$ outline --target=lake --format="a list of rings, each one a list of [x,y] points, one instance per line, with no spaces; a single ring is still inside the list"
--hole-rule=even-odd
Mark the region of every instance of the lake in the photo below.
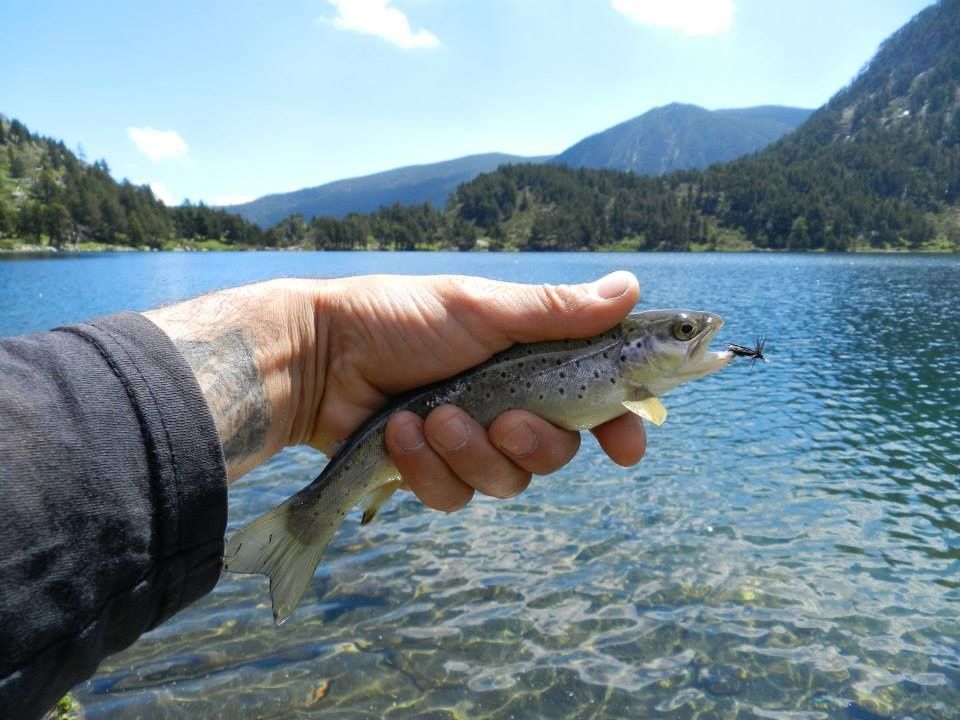
[[[688,307],[719,312],[727,321],[714,346],[767,336],[768,364],[741,362],[665,396],[671,418],[660,428],[648,427],[648,456],[633,469],[615,468],[590,440],[572,464],[509,501],[479,500],[452,516],[426,510],[408,495],[392,501],[370,527],[349,516],[294,616],[281,628],[273,626],[265,578],[225,575],[215,591],[101,666],[99,673],[75,691],[89,718],[535,718],[960,718],[960,258],[931,256],[299,253],[139,254],[0,259],[0,333],[18,334],[121,309],[143,309],[223,286],[283,275],[336,276],[369,272],[470,273],[520,281],[577,282],[620,268],[632,269],[642,281],[641,307]],[[230,529],[264,512],[311,480],[324,463],[319,453],[293,448],[230,487]]]

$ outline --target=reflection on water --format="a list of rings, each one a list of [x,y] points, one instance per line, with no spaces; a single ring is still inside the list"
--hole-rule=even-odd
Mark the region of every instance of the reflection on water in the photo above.
[[[758,256],[520,256],[390,255],[393,270],[469,271],[515,279],[577,281],[625,265],[642,278],[645,306],[697,306],[724,314],[723,341],[751,344],[755,335],[768,335],[768,365],[743,362],[667,396],[670,421],[649,431],[649,456],[634,469],[615,468],[590,441],[573,464],[511,501],[480,500],[453,516],[426,511],[408,496],[393,503],[366,529],[353,517],[335,539],[305,599],[285,627],[273,627],[265,579],[226,575],[215,592],[104,664],[96,678],[77,689],[89,717],[586,718],[960,718],[960,384],[959,262],[953,258]],[[125,258],[129,273],[115,296],[97,297],[91,313],[161,301],[149,278],[177,273],[183,294],[263,276],[303,272],[307,257],[318,276],[376,270],[382,255],[327,254],[318,256],[250,255],[177,259],[175,268],[160,255]],[[231,493],[231,527],[247,522],[310,480],[323,462],[317,453],[292,449],[238,483]],[[11,293],[30,298],[59,264],[42,261],[21,277],[0,262],[3,283],[25,278]],[[7,332],[64,321],[54,305],[46,323],[23,326],[23,307],[4,317]]]

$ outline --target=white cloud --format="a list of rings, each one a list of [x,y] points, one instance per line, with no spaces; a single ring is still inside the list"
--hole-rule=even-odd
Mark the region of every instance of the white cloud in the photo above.
[[[374,35],[405,49],[436,47],[439,43],[438,37],[423,28],[414,33],[406,16],[400,9],[390,6],[391,0],[329,0],[329,3],[337,9],[338,15],[330,21],[337,29]]]
[[[127,131],[128,137],[135,143],[139,150],[154,162],[186,156],[188,151],[186,143],[176,131],[170,130],[158,130],[151,127],[136,128],[131,126]]]
[[[171,207],[176,204],[172,195],[164,183],[155,181],[148,183],[154,196],[162,202],[165,206]]]
[[[636,23],[651,26],[676,30],[690,36],[715,34],[729,30],[732,26],[734,10],[733,0],[612,0],[612,7]]]
[[[210,204],[214,206],[227,206],[247,203],[256,198],[254,196],[242,194],[233,194],[229,193],[227,194],[215,196]]]

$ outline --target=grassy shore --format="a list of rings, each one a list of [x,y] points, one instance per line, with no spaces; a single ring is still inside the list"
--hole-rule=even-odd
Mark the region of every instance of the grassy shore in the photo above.
[[[201,252],[212,251],[271,249],[229,245],[218,240],[167,240],[158,247],[146,246],[141,247],[125,245],[118,245],[95,242],[81,242],[74,245],[68,245],[57,248],[50,244],[46,239],[42,239],[40,243],[28,242],[18,238],[0,238],[0,253],[53,253],[62,252],[67,253],[82,252],[122,252],[169,251]]]
[[[38,243],[15,238],[0,238],[0,254],[23,254],[91,252],[141,252],[156,251],[179,252],[253,251],[266,250],[303,251],[313,248],[290,247],[282,248],[231,245],[218,240],[189,240],[185,239],[164,241],[159,247],[143,246],[113,245],[95,242],[83,242],[58,248],[52,246],[45,237]],[[945,233],[936,235],[931,241],[919,247],[893,246],[877,247],[865,242],[853,242],[848,249],[848,253],[928,253],[951,254],[960,253],[960,237]],[[694,243],[685,250],[693,252],[783,252],[755,246],[738,232],[719,228],[707,243]],[[670,247],[647,248],[643,236],[622,239],[596,248],[596,252],[625,252],[670,251]],[[515,252],[519,249],[509,243],[498,247],[490,238],[480,237],[473,252],[501,251],[506,252]],[[416,246],[416,251],[456,250],[455,246],[436,243]],[[388,251],[392,248],[373,242],[367,247],[355,250]],[[800,252],[826,252],[822,250],[808,250]]]

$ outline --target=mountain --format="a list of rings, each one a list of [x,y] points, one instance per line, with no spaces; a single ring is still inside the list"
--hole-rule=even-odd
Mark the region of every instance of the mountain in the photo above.
[[[225,208],[263,227],[271,226],[294,214],[302,214],[306,220],[319,216],[341,218],[351,213],[370,213],[382,206],[419,204],[426,202],[441,210],[459,185],[505,164],[554,162],[574,167],[613,168],[653,175],[680,168],[702,167],[753,152],[767,145],[799,125],[813,111],[796,108],[773,106],[711,111],[692,105],[673,104],[654,110],[581,141],[556,157],[525,157],[494,153],[469,156],[443,162],[405,167],[286,193],[274,194]]]
[[[342,217],[350,213],[370,213],[381,206],[422,204],[427,201],[436,208],[444,208],[449,195],[462,183],[503,164],[523,162],[542,162],[548,158],[524,157],[498,153],[490,153],[463,157],[443,162],[403,167],[366,176],[336,181],[319,186],[286,193],[268,195],[244,204],[231,205],[226,208],[263,227],[270,226],[294,214],[301,214],[308,220],[317,216]]]
[[[725,162],[757,151],[793,130],[805,121],[813,110],[778,106],[763,106],[740,109],[707,110],[695,105],[675,103],[655,109],[582,140],[555,157],[552,162],[573,167],[626,170],[645,175],[660,175],[674,170],[701,169],[718,162]]]

